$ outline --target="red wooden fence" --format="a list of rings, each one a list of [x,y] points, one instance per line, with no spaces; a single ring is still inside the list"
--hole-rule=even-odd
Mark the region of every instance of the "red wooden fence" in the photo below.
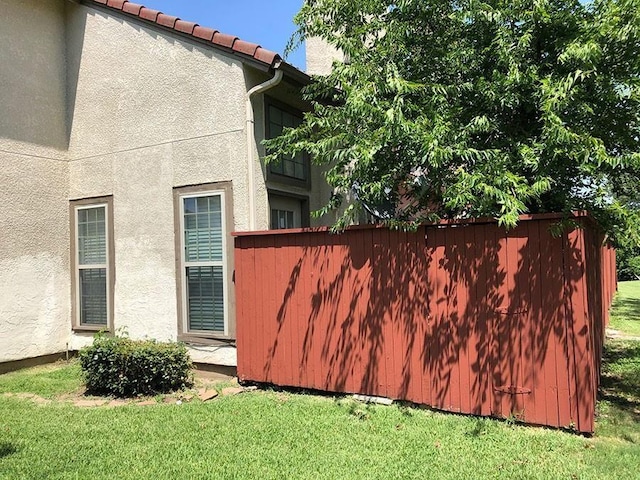
[[[610,303],[615,290],[615,252],[606,245],[589,218],[578,214],[575,219],[584,226],[554,237],[549,231],[559,217],[549,215],[523,217],[517,228],[506,231],[493,222],[422,226],[414,234],[373,227],[356,227],[336,236],[324,230],[236,233],[235,250],[237,320],[238,374],[241,380],[338,392],[359,393],[411,401],[447,411],[506,418],[513,417],[529,423],[574,428],[581,432],[592,432],[604,330]]]

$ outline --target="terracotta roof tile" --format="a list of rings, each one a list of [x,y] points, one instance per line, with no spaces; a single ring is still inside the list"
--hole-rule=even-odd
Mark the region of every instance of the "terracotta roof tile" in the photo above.
[[[193,34],[194,28],[198,25],[194,23],[181,20],[177,20],[174,27],[175,30],[191,35]]]
[[[177,20],[178,20],[178,17],[168,15],[161,13],[157,16],[156,22],[157,24],[173,29]]]
[[[225,49],[244,58],[250,58],[269,67],[277,67],[281,57],[276,53],[263,48],[260,45],[242,40],[235,36],[222,33],[213,29],[200,26],[195,23],[182,20],[175,16],[167,15],[163,13],[126,0],[85,0],[89,4],[99,4],[177,32],[208,42],[213,46]]]
[[[212,40],[212,43],[225,47],[233,49],[233,46],[238,37],[231,35],[218,32],[217,31]]]
[[[265,49],[259,46],[253,56],[257,60],[266,64],[272,65],[280,58],[278,54],[269,50]]]
[[[126,2],[123,6],[123,7],[122,11],[139,17],[140,11],[143,7],[144,6],[130,2]]]
[[[214,35],[214,34],[218,31],[207,27],[197,26],[195,26],[192,36],[208,41],[211,41]]]
[[[161,12],[157,10],[150,9],[143,6],[140,11],[138,17],[139,15],[139,18],[153,22],[156,22],[156,20],[158,16]]]
[[[108,6],[122,11],[124,3],[127,3],[126,0],[108,0],[107,5]]]
[[[245,54],[250,56],[254,56],[256,51],[260,46],[254,43],[248,42],[237,38],[233,46],[234,50]]]

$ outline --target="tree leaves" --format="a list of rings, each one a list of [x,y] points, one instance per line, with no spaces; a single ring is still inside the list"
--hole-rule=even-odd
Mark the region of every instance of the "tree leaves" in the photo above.
[[[301,126],[267,143],[274,156],[306,150],[326,171],[326,178],[336,193],[323,212],[337,208],[349,198],[357,205],[346,209],[339,223],[345,226],[359,212],[358,199],[352,195],[354,182],[369,201],[387,201],[392,197],[396,203],[394,222],[412,224],[423,219],[492,216],[506,226],[514,226],[520,213],[589,209],[615,238],[631,236],[633,204],[617,201],[617,178],[640,185],[640,0],[599,0],[589,3],[559,0],[507,1],[361,0],[315,0],[306,2],[296,18],[298,41],[315,35],[344,52],[349,61],[335,64],[332,72],[306,88],[304,94],[314,107]]]

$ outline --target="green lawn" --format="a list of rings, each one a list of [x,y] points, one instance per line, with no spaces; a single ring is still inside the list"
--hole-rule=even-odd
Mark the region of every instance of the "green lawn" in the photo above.
[[[621,331],[628,335],[633,336],[640,337],[640,281],[627,281],[618,283],[618,293],[614,301],[610,322],[610,328]]]
[[[85,409],[58,404],[36,405],[29,401],[12,398],[0,398],[0,478],[14,479],[53,478],[112,478],[129,479],[152,478],[233,478],[262,479],[303,478],[324,479],[347,478],[506,478],[632,478],[640,472],[640,452],[637,437],[621,438],[613,431],[602,437],[587,439],[573,434],[545,429],[510,425],[504,422],[451,415],[399,407],[365,407],[352,401],[301,395],[257,392],[219,399],[209,403]]]
[[[179,405],[166,405],[77,408],[62,400],[82,388],[77,363],[37,368],[0,376],[0,479],[139,479],[210,478],[233,479],[352,479],[429,479],[563,479],[640,478],[640,341],[620,340],[607,342],[595,437],[589,439],[572,433],[399,406],[365,406],[349,399],[260,391],[220,398],[204,403],[197,400]],[[621,287],[614,316],[622,322],[639,314],[632,307],[640,298],[640,291]],[[30,392],[55,401],[44,404],[2,393]]]
[[[0,376],[0,393],[7,392],[24,392],[33,393],[48,399],[65,394],[74,392],[83,389],[80,364],[74,361],[67,364],[60,362],[49,365],[8,373]]]

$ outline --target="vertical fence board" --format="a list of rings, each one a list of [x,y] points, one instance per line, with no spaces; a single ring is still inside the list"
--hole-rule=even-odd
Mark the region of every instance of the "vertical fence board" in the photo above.
[[[568,372],[569,366],[568,352],[567,317],[571,312],[566,308],[564,285],[564,256],[565,242],[563,237],[556,238],[553,234],[549,242],[551,249],[548,268],[550,273],[549,284],[546,295],[551,307],[551,323],[553,327],[553,335],[547,338],[554,352],[553,368],[555,369],[555,381],[547,387],[555,391],[555,399],[557,403],[557,427],[569,426],[571,422],[570,399]],[[547,230],[552,229],[552,223],[547,221]]]
[[[447,401],[445,387],[447,381],[443,378],[446,374],[446,352],[441,340],[447,336],[444,331],[447,314],[446,309],[447,295],[447,280],[441,272],[441,267],[444,261],[444,257],[443,253],[445,241],[445,229],[434,229],[433,234],[435,241],[433,258],[434,260],[430,273],[433,277],[435,281],[435,294],[433,298],[433,303],[434,313],[433,317],[430,342],[433,346],[430,357],[430,376],[432,380],[433,404],[436,408],[445,409]]]
[[[522,391],[521,395],[522,415],[523,421],[532,422],[535,415],[536,407],[535,403],[534,370],[530,367],[533,363],[533,333],[531,329],[533,314],[532,310],[531,273],[531,265],[530,230],[531,222],[524,222],[519,229],[520,233],[517,238],[517,282],[519,297],[517,304],[520,312],[520,344],[521,350],[520,373]]]
[[[256,251],[254,247],[255,239],[250,237],[236,238],[236,255],[235,262],[236,274],[243,278],[248,278],[247,273],[253,270],[253,259]],[[255,322],[249,322],[244,328],[237,331],[236,338],[237,344],[240,349],[250,345],[255,336]],[[248,377],[254,378],[258,375],[253,369],[253,364],[254,356],[238,356],[237,363],[238,371],[245,372]],[[236,314],[237,318],[252,318],[253,314],[249,310],[253,302],[236,302]],[[251,287],[250,282],[246,282],[240,285],[236,284],[236,295],[240,298],[247,298],[246,289]],[[238,251],[243,252],[238,255]]]
[[[545,370],[540,364],[544,361],[543,352],[540,346],[540,339],[544,336],[542,325],[543,320],[542,309],[541,264],[543,260],[541,256],[539,222],[527,222],[528,234],[529,259],[528,276],[531,302],[529,306],[530,310],[528,330],[529,336],[529,353],[528,360],[529,374],[531,378],[530,383],[532,390],[533,411],[527,420],[536,423],[544,423],[546,419]]]
[[[493,252],[487,245],[490,226],[484,225],[479,225],[473,229],[475,242],[474,257],[475,268],[473,276],[476,281],[476,303],[469,306],[470,311],[477,316],[477,345],[478,355],[477,362],[474,368],[477,388],[476,400],[479,404],[473,412],[485,416],[490,415],[493,399],[491,387],[491,376],[492,372],[491,359],[491,317],[489,313],[491,306],[491,293],[496,291],[490,286],[487,265],[493,265]]]
[[[303,371],[302,376],[305,380],[301,385],[310,388],[316,388],[316,365],[312,358],[314,345],[315,327],[316,320],[313,308],[313,293],[321,286],[317,284],[318,276],[316,258],[318,253],[314,247],[316,242],[315,234],[310,234],[299,239],[302,247],[300,266],[300,271],[293,272],[299,280],[296,285],[296,293],[300,299],[300,307],[299,311],[301,324],[299,330],[299,340],[302,345],[302,358],[300,364]]]
[[[460,344],[458,359],[460,384],[459,403],[461,412],[472,412],[471,364],[470,359],[472,355],[474,335],[473,330],[475,326],[476,317],[467,315],[467,307],[472,304],[470,300],[472,296],[470,290],[470,276],[473,266],[473,257],[470,252],[473,232],[471,228],[460,228],[459,261],[458,275],[457,321],[456,329],[458,333]]]
[[[416,402],[416,399],[431,399],[425,359],[428,358],[429,344],[426,340],[428,334],[430,313],[429,306],[432,294],[429,288],[429,279],[428,275],[430,258],[426,255],[427,247],[427,227],[420,227],[415,234],[409,234],[410,245],[409,254],[412,259],[414,280],[411,287],[411,307],[405,314],[405,330],[406,340],[411,346],[411,371],[409,377],[402,380],[410,384],[410,395],[406,396],[409,400]]]
[[[588,382],[590,373],[588,364],[585,364],[585,351],[584,336],[587,332],[582,330],[585,323],[584,297],[582,288],[585,283],[576,281],[584,278],[584,247],[581,233],[573,229],[564,239],[564,257],[563,261],[565,285],[565,297],[567,340],[566,345],[569,367],[567,371],[570,403],[570,424],[580,423],[581,411],[578,404],[583,390],[577,382],[578,371],[586,367],[587,373],[581,377],[583,382]]]

